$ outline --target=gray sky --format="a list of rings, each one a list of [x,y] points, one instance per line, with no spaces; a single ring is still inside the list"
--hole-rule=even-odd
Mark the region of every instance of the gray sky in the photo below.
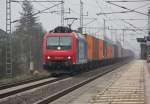
[[[108,12],[127,11],[125,10],[120,8],[109,4],[105,2],[107,0],[82,0],[84,4],[84,13],[88,12],[88,16],[83,18],[97,18],[97,21],[94,22],[86,26],[89,27],[99,27],[102,29],[89,29],[86,31],[92,34],[93,34],[97,33],[97,37],[102,37],[103,35],[103,30],[102,28],[104,27],[103,23],[103,19],[106,19],[106,25],[115,29],[126,28],[132,28],[130,25],[122,21],[111,21],[108,19],[126,19],[147,19],[147,16],[132,12],[131,13],[121,14],[115,14],[104,16],[105,15],[96,16],[96,13],[103,12]],[[56,14],[46,13],[48,14],[44,13],[43,14],[37,15],[39,22],[41,22],[45,30],[49,31],[50,30],[59,25],[60,25],[60,13]],[[132,49],[137,52],[139,52],[139,43],[138,45],[135,39],[138,37],[142,37],[148,34],[146,34],[143,32],[139,31],[135,32],[131,31],[125,31],[125,42],[124,47]],[[65,11],[68,11],[69,8],[71,8],[71,14],[65,14],[65,17],[74,17],[79,18],[80,10],[80,0],[64,0],[65,4]],[[141,6],[145,6],[136,10],[145,13],[149,12],[148,11],[148,7],[150,7],[150,0],[149,2],[145,2],[131,3],[133,2],[125,3],[115,3],[124,6],[128,8],[133,9],[137,8]],[[5,30],[5,26],[6,20],[5,22],[6,14],[5,16],[6,8],[6,0],[0,0],[0,28],[4,30]],[[20,12],[22,11],[21,7],[21,3],[12,3],[12,20],[15,20],[19,18],[20,17],[19,12]],[[108,30],[106,32],[107,37],[111,38],[113,40],[123,40],[122,37],[122,31]],[[35,13],[37,10],[41,10],[45,8],[45,7],[49,7],[57,3],[33,3]],[[144,21],[126,21],[137,27],[143,28],[147,28],[147,22],[146,20]],[[79,28],[79,20],[78,20],[74,22],[73,27],[75,30],[78,26]],[[49,10],[50,11],[56,11],[60,10],[60,6],[54,8]],[[84,19],[84,24],[86,24],[90,22],[91,20]],[[15,30],[15,26],[17,26],[17,23],[16,23],[12,25],[12,30]],[[65,24],[66,26],[66,21]]]

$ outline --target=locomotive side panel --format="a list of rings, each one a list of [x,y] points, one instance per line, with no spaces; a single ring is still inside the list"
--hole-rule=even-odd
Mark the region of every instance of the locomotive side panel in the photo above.
[[[87,63],[87,45],[85,41],[86,40],[81,39],[77,39],[77,43],[76,47],[77,45],[76,49],[76,53],[77,51],[76,56],[77,56],[76,59],[77,60],[77,64],[80,64]]]

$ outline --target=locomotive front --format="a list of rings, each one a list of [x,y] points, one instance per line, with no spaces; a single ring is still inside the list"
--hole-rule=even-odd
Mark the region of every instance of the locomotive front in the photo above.
[[[53,67],[51,66],[54,66],[55,67],[63,65],[68,66],[74,64],[75,64],[75,52],[76,54],[75,49],[75,39],[76,41],[74,34],[72,33],[48,33],[44,36],[43,49],[43,55],[45,63],[45,65]]]

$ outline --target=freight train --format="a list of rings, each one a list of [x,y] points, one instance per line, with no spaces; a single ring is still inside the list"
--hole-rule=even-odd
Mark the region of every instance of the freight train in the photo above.
[[[44,68],[52,72],[53,73],[61,72],[66,73],[72,73],[82,71],[80,70],[93,69],[99,67],[103,65],[113,64],[114,63],[129,57],[133,57],[134,56],[133,52],[127,49],[125,49],[121,47],[121,44],[114,44],[110,41],[109,40],[105,40],[99,39],[91,35],[87,34],[80,34],[79,32],[75,32],[69,29],[66,29],[66,27],[58,27],[54,30],[49,32],[50,33],[45,33],[43,43],[43,54],[44,64]]]

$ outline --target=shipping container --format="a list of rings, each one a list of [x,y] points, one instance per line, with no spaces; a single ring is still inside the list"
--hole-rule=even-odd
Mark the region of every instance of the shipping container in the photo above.
[[[121,58],[122,56],[122,51],[121,53],[122,47],[118,46],[118,57]]]
[[[113,43],[112,48],[112,58],[115,58],[115,48],[114,50],[115,45]]]
[[[124,57],[124,50],[125,49],[121,48],[121,57]]]
[[[117,40],[116,44],[118,48],[118,58],[121,58],[122,56],[122,46],[120,42],[118,41]]]
[[[112,44],[109,44],[107,47],[107,59],[111,59],[112,57]]]
[[[109,55],[110,57],[108,58],[112,58],[113,54],[113,45],[111,44],[108,46],[110,47],[110,51]]]
[[[110,47],[110,58],[113,58],[113,45],[111,43],[109,47]]]
[[[102,60],[103,58],[103,46],[104,48],[103,40],[101,40],[93,36],[89,35],[88,36],[86,33],[85,38],[87,42],[87,48],[88,46],[87,52],[88,50],[87,54],[89,55],[87,55],[89,60]]]
[[[99,39],[99,45],[98,54],[99,60],[102,60],[103,58],[103,49],[104,47],[103,40]]]
[[[103,41],[103,58],[106,59],[107,59],[107,42],[105,41]]]
[[[92,36],[85,34],[85,38],[87,43],[87,59],[89,60],[93,60],[94,58],[93,53],[94,55],[93,50],[94,49],[93,45],[94,47],[93,43],[94,45],[93,38],[94,40],[93,36]]]
[[[94,37],[93,38],[93,60],[99,60],[99,39],[98,39]]]
[[[116,45],[114,45],[114,58],[118,58],[118,46]]]
[[[122,56],[123,58],[125,54],[123,53],[125,53],[125,49],[122,48]]]

